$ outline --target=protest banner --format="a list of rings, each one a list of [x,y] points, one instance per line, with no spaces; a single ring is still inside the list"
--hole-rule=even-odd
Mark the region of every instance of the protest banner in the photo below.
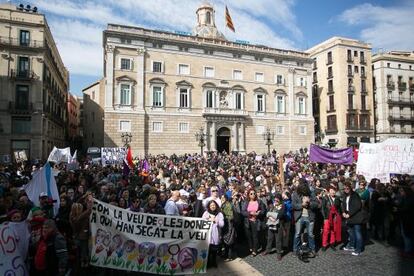
[[[324,148],[314,144],[310,144],[310,155],[309,157],[311,162],[326,163],[343,164],[347,164],[349,165],[353,163],[353,153],[352,148],[346,148],[334,150],[332,149]]]
[[[102,166],[113,165],[119,165],[123,164],[123,160],[126,158],[127,150],[125,147],[102,147],[101,150],[101,160]]]
[[[363,175],[367,181],[369,181],[374,178],[378,178],[382,182],[390,182],[390,174],[405,174],[414,175],[414,139],[408,139],[390,138],[383,142],[374,144],[361,143],[359,149],[357,167],[357,174]]]
[[[133,212],[104,203],[95,199],[90,219],[92,242],[91,259],[90,263],[95,266],[125,270],[159,274],[197,274],[206,272],[208,252],[210,240],[211,222],[202,219],[141,213]]]
[[[22,151],[14,151],[14,155],[16,163],[21,162],[29,160],[27,159],[27,155],[25,150],[20,150]]]
[[[50,162],[54,162],[58,164],[61,163],[68,163],[72,157],[71,154],[70,147],[60,149],[55,147],[54,147],[50,153],[47,161]]]
[[[26,238],[28,242],[28,237],[24,236],[25,237],[16,236],[16,234],[12,227],[8,223],[4,223],[0,225],[0,245],[1,243],[0,258],[1,262],[0,269],[0,275],[18,275],[25,276],[29,274],[25,265],[25,261],[24,257],[22,257],[19,244],[19,240]]]

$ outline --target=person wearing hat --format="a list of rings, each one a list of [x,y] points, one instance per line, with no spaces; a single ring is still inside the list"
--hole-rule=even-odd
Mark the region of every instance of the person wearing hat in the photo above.
[[[340,199],[336,195],[337,190],[334,185],[330,185],[328,189],[328,194],[322,198],[322,204],[321,211],[324,221],[323,225],[322,246],[322,250],[325,251],[329,246],[333,250],[335,250],[335,244],[341,242],[341,229],[342,225],[341,212],[341,203]]]
[[[39,206],[42,210],[44,213],[46,218],[53,218],[53,202],[50,202],[49,198],[47,193],[43,192],[39,194]]]

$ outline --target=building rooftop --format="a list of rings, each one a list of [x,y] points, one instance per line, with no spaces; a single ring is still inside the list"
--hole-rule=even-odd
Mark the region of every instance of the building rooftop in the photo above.
[[[383,60],[406,61],[404,62],[414,62],[414,50],[413,52],[401,51],[391,51],[389,52],[383,52],[377,53],[372,56],[372,60],[373,62]]]
[[[194,36],[195,35],[177,33],[159,30],[146,29],[141,27],[120,25],[116,24],[108,24],[107,28],[103,33],[118,33],[129,34],[145,38],[157,38],[161,40],[175,42],[181,42],[194,44],[194,46],[202,44],[204,46],[209,46],[226,48],[236,50],[243,50],[247,52],[253,52],[271,55],[286,56],[293,56],[298,58],[309,59],[309,54],[298,51],[274,48],[262,45],[252,44],[245,42],[234,42],[225,40]]]
[[[334,36],[320,43],[305,51],[305,52],[310,54],[314,54],[318,52],[323,51],[338,45],[344,45],[354,47],[358,47],[362,48],[371,49],[372,47],[370,43],[368,43],[354,39],[336,36]]]

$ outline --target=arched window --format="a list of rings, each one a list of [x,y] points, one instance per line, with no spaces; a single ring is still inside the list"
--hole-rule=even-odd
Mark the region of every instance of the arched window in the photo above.
[[[207,25],[211,24],[211,13],[208,11],[207,10],[206,17],[206,24],[209,24]]]

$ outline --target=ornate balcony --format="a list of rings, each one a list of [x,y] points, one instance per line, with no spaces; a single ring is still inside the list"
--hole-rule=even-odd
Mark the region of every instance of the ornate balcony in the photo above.
[[[389,105],[400,106],[414,106],[414,100],[411,99],[407,97],[397,97],[393,98],[389,98],[387,101],[387,102]]]
[[[33,113],[33,105],[32,103],[22,104],[17,104],[16,102],[10,101],[9,104],[9,110],[10,114],[16,115],[21,114],[21,115],[25,115]]]
[[[401,91],[405,91],[407,88],[407,83],[405,82],[398,82],[398,90]]]
[[[390,90],[395,90],[395,83],[392,81],[388,81],[387,84],[387,89]]]
[[[33,71],[29,70],[19,70],[11,69],[9,75],[9,76],[11,79],[24,80],[34,80],[39,78]]]
[[[361,57],[360,60],[360,64],[366,64],[366,59],[363,57]]]
[[[410,122],[414,121],[414,115],[406,114],[408,115],[394,114],[390,114],[388,118],[389,121],[392,122]]]
[[[44,41],[32,40],[25,41],[21,41],[20,39],[8,37],[0,36],[0,45],[7,45],[20,47],[33,48],[40,48],[44,47]]]
[[[244,110],[239,109],[223,108],[204,108],[202,113],[204,117],[205,116],[217,115],[234,116],[248,116],[248,112]]]

